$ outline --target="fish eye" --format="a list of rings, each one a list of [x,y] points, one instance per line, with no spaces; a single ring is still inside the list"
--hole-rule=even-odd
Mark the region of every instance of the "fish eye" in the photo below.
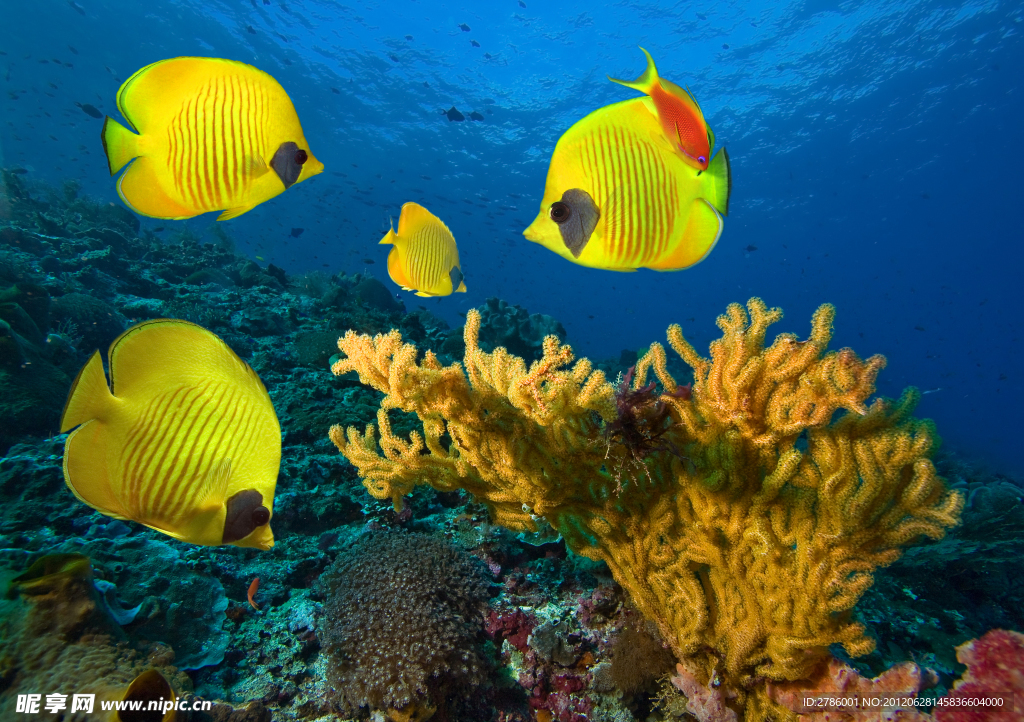
[[[561,224],[567,221],[571,215],[571,208],[564,202],[559,201],[552,204],[549,211],[549,215],[552,220],[558,224]]]
[[[308,155],[306,151],[300,148],[295,155],[295,162],[299,165],[303,165],[308,159]]]
[[[698,159],[698,161],[702,164],[706,162],[707,162],[707,160],[705,156],[699,156]]]
[[[270,518],[270,511],[264,506],[260,506],[252,511],[252,521],[255,527],[266,525]]]

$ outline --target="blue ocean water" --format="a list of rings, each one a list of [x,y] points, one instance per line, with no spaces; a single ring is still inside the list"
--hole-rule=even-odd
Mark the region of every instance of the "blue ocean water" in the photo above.
[[[1024,391],[1020,362],[1022,313],[1018,284],[1024,260],[1020,217],[1024,8],[1017,2],[992,2],[581,3],[505,0],[482,3],[392,2],[39,0],[4,4],[0,26],[0,165],[24,167],[33,178],[57,184],[75,177],[88,195],[119,203],[99,142],[100,121],[82,112],[77,102],[116,116],[115,94],[123,79],[149,62],[182,54],[240,59],[271,73],[287,89],[325,172],[226,225],[241,249],[290,271],[369,272],[387,283],[386,249],[376,245],[404,201],[419,201],[448,223],[459,243],[469,293],[425,300],[402,294],[408,309],[422,304],[457,327],[465,311],[494,295],[561,320],[577,352],[603,358],[662,339],[668,323],[680,322],[699,350],[718,334],[712,322],[728,303],[757,295],[788,313],[779,329],[805,334],[812,309],[828,300],[838,308],[834,345],[889,357],[878,390],[890,396],[909,384],[927,391],[918,413],[935,419],[946,443],[1001,470],[1024,471],[1018,447]],[[574,266],[521,236],[537,211],[550,154],[561,133],[590,110],[635,95],[605,77],[636,77],[644,67],[638,44],[651,52],[663,76],[691,89],[733,162],[733,197],[723,236],[708,260],[683,272],[618,274]],[[452,106],[484,115],[484,121],[449,122],[441,112]],[[212,215],[183,222],[197,233],[208,233]]]

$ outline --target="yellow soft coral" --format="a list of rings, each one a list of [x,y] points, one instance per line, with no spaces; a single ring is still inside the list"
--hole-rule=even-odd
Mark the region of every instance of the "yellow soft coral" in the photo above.
[[[386,394],[378,414],[379,452],[375,429],[331,428],[330,438],[357,468],[372,495],[398,501],[420,483],[442,490],[466,489],[489,508],[496,522],[513,529],[534,529],[542,516],[578,554],[604,561],[639,609],[657,624],[677,655],[709,675],[715,670],[739,684],[762,678],[789,680],[804,677],[827,656],[828,645],[841,642],[852,656],[869,652],[873,644],[849,612],[873,581],[872,570],[896,560],[902,547],[923,536],[937,538],[958,521],[963,496],[948,491],[929,459],[936,440],[933,425],[910,416],[918,396],[911,388],[896,403],[877,398],[868,406],[884,357],[862,360],[851,350],[827,351],[835,308],[824,304],[814,315],[808,340],[783,333],[766,347],[766,330],[783,315],[754,297],[745,308],[733,303],[717,321],[724,335],[710,345],[711,359],[700,357],[675,325],[668,330],[669,344],[695,371],[689,399],[667,370],[664,348],[656,342],[638,362],[631,388],[642,389],[651,371],[661,382],[671,418],[662,449],[645,458],[646,472],[623,482],[610,474],[629,451],[602,438],[601,426],[616,420],[616,390],[586,358],[575,362],[571,349],[553,337],[545,339],[543,359],[530,365],[500,348],[487,354],[478,347],[479,313],[467,315],[465,363],[444,367],[430,351],[417,363],[417,350],[395,332],[370,338],[350,332],[338,342],[345,356],[332,366],[335,374],[357,371],[361,380]],[[424,430],[407,441],[393,435],[386,411],[393,408],[418,414]]]

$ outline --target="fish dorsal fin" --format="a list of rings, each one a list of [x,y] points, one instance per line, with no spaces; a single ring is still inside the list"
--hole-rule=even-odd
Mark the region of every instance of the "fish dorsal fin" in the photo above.
[[[212,380],[266,393],[262,383],[253,371],[216,335],[200,326],[179,319],[155,319],[138,324],[122,334],[112,343],[109,351],[111,386],[112,393],[121,397],[148,398],[179,386],[190,386]]]
[[[407,202],[402,207],[397,234],[400,238],[409,239],[424,227],[431,225],[438,225],[448,231],[447,226],[423,206],[413,202]]]
[[[180,111],[181,99],[194,96],[214,79],[230,73],[240,76],[260,76],[265,83],[270,76],[253,67],[241,62],[215,58],[177,57],[156,62],[139,69],[123,83],[117,94],[117,106],[136,132],[144,134],[151,128],[169,120]]]

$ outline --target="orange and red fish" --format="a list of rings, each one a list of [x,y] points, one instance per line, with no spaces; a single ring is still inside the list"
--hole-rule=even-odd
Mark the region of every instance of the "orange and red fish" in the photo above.
[[[254,598],[258,590],[260,579],[259,577],[255,577],[248,588],[247,597],[249,603],[255,610],[259,611],[259,607],[254,600]]]
[[[711,149],[714,145],[714,136],[704,119],[701,109],[689,91],[669,81],[659,77],[653,59],[645,49],[641,48],[647,59],[647,68],[636,81],[626,81],[609,77],[609,80],[642,92],[649,96],[655,113],[666,136],[687,162],[700,171],[707,170],[711,157]]]

